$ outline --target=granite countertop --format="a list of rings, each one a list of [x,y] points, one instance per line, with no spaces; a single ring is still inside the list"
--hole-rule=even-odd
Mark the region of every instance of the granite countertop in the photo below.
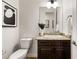
[[[34,38],[34,39],[39,40],[69,40],[71,39],[67,37],[62,35],[45,35],[43,36],[39,36]]]

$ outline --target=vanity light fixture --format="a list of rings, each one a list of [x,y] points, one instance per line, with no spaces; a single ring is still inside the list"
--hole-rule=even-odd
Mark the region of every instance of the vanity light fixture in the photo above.
[[[50,9],[51,7],[51,2],[47,2],[47,8]]]
[[[56,0],[53,5],[52,3],[52,7],[54,8],[58,7],[58,2]]]
[[[49,10],[52,6],[54,8],[58,7],[58,2],[55,0],[49,0],[47,3],[47,7]]]

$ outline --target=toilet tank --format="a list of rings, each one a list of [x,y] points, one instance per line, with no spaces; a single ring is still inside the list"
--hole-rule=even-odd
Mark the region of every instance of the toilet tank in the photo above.
[[[21,48],[27,49],[30,48],[30,47],[32,43],[32,38],[23,38],[20,40]]]

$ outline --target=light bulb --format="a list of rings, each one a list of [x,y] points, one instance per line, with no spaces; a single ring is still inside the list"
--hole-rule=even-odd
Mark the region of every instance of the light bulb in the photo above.
[[[54,2],[54,4],[52,4],[53,9],[54,8],[58,7],[58,2]]]
[[[50,9],[51,7],[51,2],[47,2],[47,8]]]
[[[58,6],[58,2],[54,2],[54,5],[57,6]]]

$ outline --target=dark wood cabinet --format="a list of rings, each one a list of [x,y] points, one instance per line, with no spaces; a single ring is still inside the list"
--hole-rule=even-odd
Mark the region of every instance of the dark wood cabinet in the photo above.
[[[70,44],[70,40],[38,40],[38,59],[71,59],[71,55]]]

